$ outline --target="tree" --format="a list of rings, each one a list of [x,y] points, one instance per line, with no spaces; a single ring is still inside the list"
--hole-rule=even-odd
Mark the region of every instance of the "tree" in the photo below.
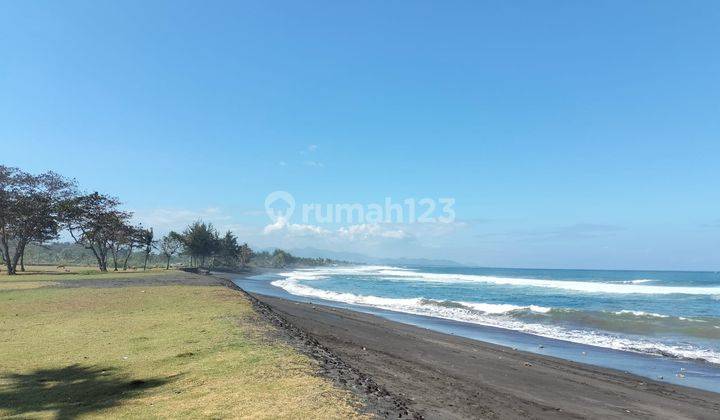
[[[26,250],[26,248],[23,248],[22,252],[20,255],[20,261],[19,259],[20,267],[20,271],[23,272],[25,271],[24,257]]]
[[[205,266],[206,258],[213,256],[219,250],[219,239],[217,233],[211,224],[200,221],[196,221],[191,225],[186,228],[182,235],[185,252],[191,256],[191,261],[197,264],[201,267]]]
[[[113,243],[116,239],[118,226],[129,223],[131,213],[118,210],[120,202],[115,198],[96,193],[74,197],[66,201],[62,207],[62,221],[75,242],[92,251],[97,261],[98,267],[103,272],[107,272],[107,257]]]
[[[31,242],[43,243],[58,236],[59,226],[58,220],[61,203],[75,193],[75,183],[53,172],[46,172],[39,175],[32,175],[18,169],[0,165],[0,252],[8,274],[16,274],[17,264],[23,257],[27,244]]]
[[[150,254],[152,250],[156,245],[157,241],[154,240],[153,228],[147,229],[140,229],[140,243],[144,248],[144,259],[143,270],[146,270],[147,266],[147,262]]]
[[[113,261],[114,271],[118,271],[118,259],[119,255],[124,248],[134,241],[133,236],[133,232],[134,228],[130,225],[118,215],[113,216],[108,218],[108,230],[109,234],[108,241],[109,248]]]
[[[239,261],[240,247],[238,244],[237,239],[229,230],[221,240],[220,239],[217,255],[214,261],[214,265],[230,268],[233,268],[237,266]]]
[[[133,249],[137,246],[141,246],[143,242],[142,235],[142,227],[132,227],[127,233],[125,241],[125,257],[123,265],[123,270],[127,270],[128,266],[128,262],[132,254]]]
[[[171,257],[175,254],[181,249],[183,245],[182,236],[176,232],[172,231],[165,235],[160,242],[160,250],[167,259],[166,270],[169,270]]]
[[[249,262],[253,257],[254,254],[252,250],[248,245],[249,244],[245,243],[244,244],[240,246],[239,253],[239,257],[240,263],[243,268],[246,267]]]
[[[294,262],[294,257],[287,252],[280,249],[276,249],[273,253],[272,258],[272,263],[273,267],[281,268],[285,266]]]

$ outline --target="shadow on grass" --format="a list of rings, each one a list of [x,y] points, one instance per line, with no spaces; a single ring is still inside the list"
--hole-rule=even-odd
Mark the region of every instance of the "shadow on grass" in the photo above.
[[[102,367],[86,367],[78,365],[72,365],[63,368],[38,370],[28,374],[10,374],[3,377],[3,383],[0,387],[0,409],[11,415],[21,415],[41,411],[55,411],[57,419],[71,419],[81,415],[118,405],[123,401],[136,396],[149,389],[160,386],[169,381],[165,379],[138,379],[130,380],[117,372],[114,368]]]

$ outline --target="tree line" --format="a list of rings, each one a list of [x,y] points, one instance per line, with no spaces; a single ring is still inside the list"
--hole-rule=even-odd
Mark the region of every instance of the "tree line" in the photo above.
[[[221,238],[211,224],[199,221],[192,224],[182,233],[172,232],[160,239],[156,238],[152,227],[132,223],[132,213],[121,209],[121,203],[117,198],[96,192],[81,193],[76,182],[52,171],[34,175],[17,168],[0,165],[0,253],[7,273],[11,275],[24,270],[24,255],[28,244],[41,244],[58,239],[62,230],[66,231],[76,244],[91,252],[100,271],[128,269],[128,261],[135,251],[143,255],[143,269],[147,269],[147,264],[151,253],[156,250],[166,257],[166,268],[170,267],[171,258],[182,251],[191,257],[191,265],[204,267],[211,260],[213,266],[233,268],[247,265],[253,253],[248,244],[239,244],[237,238],[229,231]]]
[[[196,221],[190,225],[181,233],[172,231],[160,241],[159,249],[167,259],[167,268],[173,255],[181,251],[190,258],[191,267],[236,268],[243,268],[247,266],[253,256],[253,251],[246,243],[240,244],[237,237],[229,230],[221,237],[212,224],[201,221]]]
[[[29,245],[37,247],[59,238],[62,231],[66,231],[75,244],[90,252],[100,271],[105,272],[111,267],[115,271],[128,269],[129,260],[134,255],[141,254],[143,269],[147,269],[148,261],[155,251],[164,257],[166,269],[170,268],[172,258],[181,255],[188,257],[190,266],[233,269],[246,267],[254,258],[256,266],[284,267],[290,265],[322,265],[335,263],[331,260],[299,258],[279,249],[271,253],[266,251],[255,254],[246,243],[240,243],[235,235],[229,231],[221,236],[210,222],[196,221],[181,232],[170,232],[162,238],[156,238],[152,227],[132,223],[132,213],[121,209],[122,204],[117,198],[96,192],[84,193],[80,191],[76,181],[51,171],[35,175],[17,168],[0,165],[0,258],[8,274],[12,275],[25,270],[24,257]]]
[[[92,252],[101,271],[107,271],[110,261],[115,271],[120,267],[127,269],[127,262],[134,249],[141,250],[145,255],[144,269],[155,244],[152,228],[131,224],[132,213],[120,209],[120,200],[97,192],[83,193],[79,190],[76,182],[52,171],[35,175],[14,167],[0,165],[0,257],[9,275],[17,274],[18,267],[24,271],[24,255],[28,244],[41,244],[57,239],[64,229],[77,244]]]
[[[300,258],[280,249],[276,249],[272,252],[267,251],[255,252],[245,243],[239,244],[236,236],[230,230],[222,236],[216,231],[212,224],[201,221],[197,221],[188,226],[182,233],[171,232],[163,238],[160,244],[161,253],[166,256],[168,266],[171,257],[180,251],[189,258],[190,267],[206,267],[220,269],[244,268],[251,264],[257,267],[266,267],[281,268],[295,265],[310,266],[318,266],[336,264],[342,262],[321,258]]]

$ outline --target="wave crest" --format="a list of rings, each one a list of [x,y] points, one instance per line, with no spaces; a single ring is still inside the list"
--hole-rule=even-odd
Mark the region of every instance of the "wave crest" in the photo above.
[[[521,320],[519,314],[529,314],[526,318],[532,316],[547,316],[578,311],[560,308],[549,308],[535,305],[523,306],[504,304],[427,299],[422,297],[408,298],[392,298],[331,291],[315,288],[299,282],[324,278],[327,274],[308,275],[307,271],[299,270],[282,274],[284,279],[270,282],[275,286],[283,289],[293,295],[315,298],[356,305],[362,305],[411,314],[434,317],[507,329],[545,337],[612,349],[639,352],[672,357],[704,360],[715,363],[720,363],[720,353],[710,349],[701,348],[691,345],[671,345],[644,339],[632,339],[602,332],[566,328],[556,325],[549,325]],[[649,317],[662,318],[666,315],[624,310],[613,313],[617,316]]]
[[[386,279],[433,282],[442,283],[465,283],[469,282],[511,286],[550,288],[567,290],[586,293],[625,294],[677,294],[700,295],[720,295],[720,287],[697,287],[644,285],[650,280],[646,279],[633,280],[626,283],[615,283],[557,280],[505,277],[483,275],[432,273],[418,271],[391,269],[384,268],[377,271],[376,275]]]

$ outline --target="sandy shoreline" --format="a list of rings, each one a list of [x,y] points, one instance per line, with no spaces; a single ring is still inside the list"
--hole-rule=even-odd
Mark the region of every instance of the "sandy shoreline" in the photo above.
[[[380,386],[407,403],[409,409],[427,418],[672,418],[720,418],[720,394],[655,381],[622,372],[525,352],[390,321],[373,315],[261,295],[254,295],[290,323],[308,334],[355,369],[368,375]]]

